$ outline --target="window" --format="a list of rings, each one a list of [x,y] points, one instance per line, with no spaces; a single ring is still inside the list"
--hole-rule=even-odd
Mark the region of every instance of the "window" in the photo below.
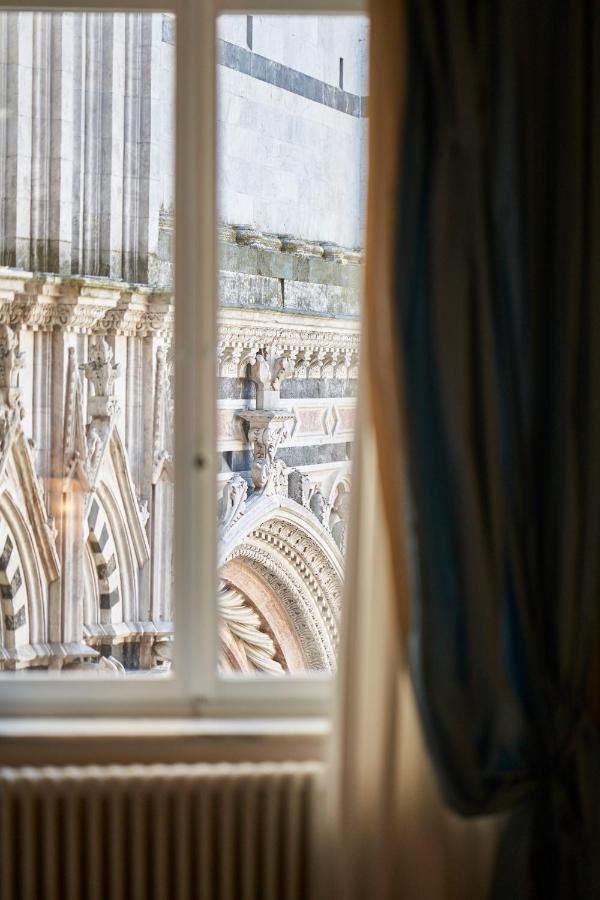
[[[191,2],[175,5],[174,13],[153,12],[149,2],[140,13],[14,13],[5,26],[4,48],[20,37],[10,31],[16,16],[29,16],[32,66],[11,72],[5,67],[5,90],[15,89],[13,75],[38,112],[31,117],[31,182],[49,188],[14,209],[14,256],[4,255],[10,269],[25,268],[19,218],[30,216],[29,270],[54,276],[16,286],[14,308],[54,304],[52,291],[66,291],[63,305],[94,317],[104,301],[101,319],[112,327],[94,330],[98,318],[78,332],[53,323],[47,342],[51,360],[61,359],[65,426],[58,452],[56,441],[40,441],[33,449],[28,437],[52,432],[48,420],[57,419],[56,361],[44,362],[44,330],[35,326],[15,335],[18,321],[8,315],[2,334],[11,474],[18,478],[39,532],[31,541],[31,560],[14,552],[28,543],[18,532],[24,516],[16,509],[2,535],[3,645],[18,651],[19,628],[36,656],[26,675],[1,674],[2,706],[10,712],[43,711],[169,713],[214,709],[298,709],[328,698],[329,680],[320,676],[266,683],[256,679],[220,681],[218,676],[215,303],[197,298],[217,298],[215,164],[215,11]],[[26,582],[46,574],[41,590],[53,596],[53,621],[13,602]],[[45,55],[58,47],[85,47],[74,61],[68,59],[51,78],[35,77]],[[79,117],[91,137],[86,143],[75,129],[68,135],[69,116],[50,116],[69,82],[74,88],[73,122]],[[87,75],[77,65],[105,67],[111,81],[105,116],[97,80],[83,101]],[[168,280],[174,279],[177,296],[174,349],[158,333],[172,314]],[[241,16],[244,50],[258,54],[257,16]],[[175,70],[177,79],[175,142],[169,127],[169,76]],[[18,167],[20,155],[10,147],[8,103],[2,137],[7,160]],[[97,653],[105,659],[105,671],[137,673],[125,679],[95,677]],[[148,110],[162,124],[162,140],[147,134]],[[175,645],[171,649],[171,557],[173,558]],[[48,645],[61,643],[63,656],[55,667],[47,665],[54,649]],[[157,340],[139,342],[142,316]],[[323,515],[313,488],[306,515]],[[37,490],[35,450],[47,485]],[[96,596],[97,619],[85,611],[86,598]],[[65,641],[63,623],[71,616],[74,641]],[[30,372],[23,375],[24,348],[34,360]],[[147,675],[167,669],[172,654],[174,667],[166,678]],[[81,643],[75,611],[87,621]],[[85,541],[76,541],[76,526],[84,521]],[[111,63],[106,61],[107,47],[119,44]],[[111,278],[122,282],[110,298]],[[175,194],[169,176],[175,158]],[[160,72],[144,73],[144,66],[157,65]],[[70,139],[72,159],[61,150]],[[61,220],[54,240],[53,215]],[[340,369],[357,361],[333,361]],[[69,679],[57,670],[72,666]],[[125,124],[123,133],[106,122]],[[72,28],[84,29],[74,42]],[[79,581],[71,576],[79,561]]]

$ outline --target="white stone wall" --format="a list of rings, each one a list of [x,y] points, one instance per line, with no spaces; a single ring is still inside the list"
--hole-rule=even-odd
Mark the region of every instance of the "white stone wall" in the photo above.
[[[175,28],[173,18],[163,14],[0,12],[0,263],[30,270],[102,276],[166,286],[171,282],[173,209]],[[248,47],[247,16],[225,16],[218,21],[218,40],[245,53],[242,65],[218,65],[219,202],[221,219],[232,224],[252,224],[261,230],[354,247],[362,244],[367,122],[359,100],[366,95],[367,24],[362,17],[252,17],[252,53]],[[290,84],[284,88],[247,72],[249,59],[283,69]],[[329,90],[329,104],[303,94],[308,76],[309,87]],[[335,107],[346,101],[354,103],[353,113]],[[340,88],[340,57],[344,62],[343,92]]]
[[[311,240],[325,240],[352,247],[363,245],[367,118],[342,111],[220,64],[218,71],[218,191],[220,216],[225,222],[251,224],[267,232],[293,234]],[[367,21],[360,17],[253,16],[252,20],[252,52],[335,87],[339,87],[339,60],[344,59],[344,90],[363,98],[367,93]],[[218,37],[247,50],[247,16],[221,16],[218,25]]]
[[[174,47],[164,39],[162,15],[138,13],[89,13],[5,12],[0,12],[0,263],[34,271],[95,275],[146,283],[160,283],[159,227],[162,210],[172,210]]]

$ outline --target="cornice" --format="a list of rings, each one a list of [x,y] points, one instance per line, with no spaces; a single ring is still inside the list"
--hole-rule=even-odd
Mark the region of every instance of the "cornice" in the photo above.
[[[360,264],[363,259],[363,254],[360,248],[343,247],[329,241],[310,240],[302,237],[288,234],[276,234],[262,231],[253,225],[243,224],[238,225],[234,224],[223,223],[218,226],[218,237],[221,241],[259,249],[292,253],[304,257],[322,257],[343,264]]]

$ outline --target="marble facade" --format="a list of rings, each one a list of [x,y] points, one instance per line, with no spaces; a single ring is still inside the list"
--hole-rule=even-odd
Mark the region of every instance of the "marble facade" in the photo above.
[[[87,670],[117,673],[140,669],[163,672],[170,667],[172,641],[174,484],[172,353],[176,299],[172,293],[174,33],[171,20],[163,15],[1,12],[0,23],[0,225],[0,668]],[[346,538],[359,347],[360,250],[337,243],[342,233],[330,216],[323,236],[301,209],[296,218],[307,223],[306,235],[292,235],[271,209],[266,224],[223,224],[219,230],[219,301],[217,363],[219,586],[218,605],[222,671],[275,673],[335,668]],[[364,127],[359,104],[338,87],[316,111],[329,128],[344,114]],[[314,98],[293,95],[297,118],[300,104],[318,104]],[[254,92],[256,77],[238,71]],[[229,194],[226,208],[235,216],[235,196]],[[270,87],[288,97],[289,87]]]

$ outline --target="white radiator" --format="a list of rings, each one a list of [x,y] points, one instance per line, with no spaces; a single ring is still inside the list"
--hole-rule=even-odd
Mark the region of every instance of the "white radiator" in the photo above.
[[[17,768],[0,768],[0,900],[214,900],[309,900],[314,896],[315,840],[322,767],[319,763],[247,764]]]

